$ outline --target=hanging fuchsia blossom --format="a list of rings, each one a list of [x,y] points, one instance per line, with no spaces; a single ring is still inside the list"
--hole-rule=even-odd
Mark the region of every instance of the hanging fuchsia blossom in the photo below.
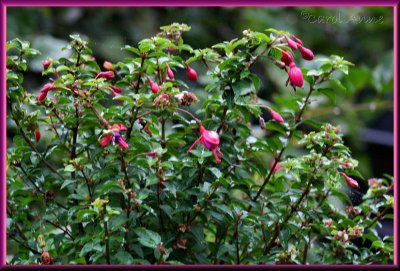
[[[340,172],[339,174],[344,177],[348,185],[352,188],[358,188],[359,186],[358,182],[352,178],[348,176],[343,172]]]
[[[158,84],[153,81],[152,80],[148,75],[147,78],[147,79],[149,83],[151,89],[154,94],[158,93],[159,89],[159,88]]]
[[[298,45],[302,46],[303,44],[303,42],[298,38],[294,36],[292,36],[292,37],[297,44]]]
[[[285,36],[287,43],[290,48],[294,50],[297,50],[297,43],[291,39],[289,37]]]
[[[51,83],[48,83],[44,85],[40,91],[41,93],[36,97],[38,101],[39,102],[43,102],[47,96],[48,92],[51,90],[53,90],[57,88],[57,86],[55,86],[55,85]]]
[[[106,79],[112,79],[116,76],[115,75],[113,71],[108,71],[104,72],[99,72],[96,77],[96,78],[100,77]]]
[[[197,73],[195,70],[188,65],[186,67],[186,74],[189,80],[193,81],[197,81],[198,78]]]
[[[301,46],[299,46],[300,48],[300,52],[302,56],[303,59],[307,60],[311,61],[310,60],[314,59],[314,55],[312,51],[309,49],[305,47]]]
[[[198,123],[201,136],[191,145],[187,152],[188,153],[200,142],[201,142],[203,146],[212,152],[215,158],[217,163],[221,163],[221,159],[220,159],[223,155],[218,146],[220,141],[220,138],[218,133],[214,131],[210,131],[205,129],[200,123]]]
[[[107,134],[104,136],[100,142],[100,144],[104,147],[108,145],[111,140],[112,140],[114,144],[118,144],[119,145],[123,148],[125,149],[129,147],[127,143],[120,134],[119,132],[122,130],[127,130],[127,127],[122,124],[114,124],[109,127],[109,130],[106,131]]]
[[[174,74],[172,70],[168,64],[166,64],[166,68],[167,74],[170,80],[174,80]]]
[[[282,55],[280,60],[285,63],[286,66],[288,66],[292,63],[294,63],[294,58],[291,52],[287,51],[282,51]]]
[[[303,75],[301,70],[297,67],[295,63],[291,63],[290,65],[290,69],[288,75],[289,75],[289,79],[292,85],[296,87],[302,87],[303,85]]]
[[[269,111],[273,119],[278,122],[283,122],[284,120],[281,115],[270,108],[269,107]]]

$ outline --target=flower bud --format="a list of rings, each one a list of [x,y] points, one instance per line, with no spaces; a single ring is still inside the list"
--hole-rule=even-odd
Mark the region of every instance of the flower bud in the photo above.
[[[115,75],[113,71],[108,71],[104,72],[99,72],[96,77],[97,78],[99,77],[107,79],[111,79],[115,77]]]
[[[111,62],[107,61],[106,60],[103,64],[104,69],[109,70],[113,70],[113,64]]]
[[[296,87],[302,87],[303,85],[303,75],[301,70],[297,67],[295,63],[291,63],[290,65],[290,69],[288,75],[289,75],[289,79],[292,85]]]
[[[188,65],[186,67],[186,74],[189,80],[193,81],[197,81],[198,78],[197,73],[197,72]]]
[[[278,122],[282,122],[284,121],[281,115],[270,108],[269,107],[269,111],[271,115],[271,116],[274,120]]]
[[[166,64],[166,68],[167,74],[170,80],[174,80],[174,74],[172,70],[169,66],[170,65]]]
[[[311,60],[314,59],[314,55],[312,51],[309,49],[302,46],[300,46],[300,52],[303,58],[303,59],[307,60]]]
[[[338,173],[345,178],[345,180],[350,187],[353,188],[358,188],[359,186],[358,182],[352,178],[348,176],[343,172]]]
[[[147,76],[147,79],[150,85],[150,87],[152,91],[155,95],[156,92],[157,94],[159,90],[159,87],[157,83],[153,82],[149,76]]]
[[[303,42],[298,38],[294,36],[292,36],[292,37],[297,44],[302,46],[303,44]]]
[[[287,43],[290,48],[294,50],[297,50],[297,43],[291,39],[289,37],[285,36]]]
[[[41,255],[41,260],[42,264],[48,265],[46,264],[51,264],[53,263],[53,259],[50,254],[46,251],[43,251]]]
[[[286,66],[288,66],[292,63],[294,63],[294,59],[292,53],[288,51],[282,51],[282,55],[280,60],[285,63]]]
[[[36,97],[36,98],[38,102],[42,102],[46,99],[47,95],[47,94],[46,90],[45,92],[41,92],[41,94]]]
[[[122,89],[118,87],[114,86],[111,86],[112,91],[116,93],[121,93],[122,91]]]
[[[265,129],[265,121],[260,115],[258,118],[261,129]]]
[[[40,142],[39,141],[41,137],[41,134],[39,130],[39,129],[35,131],[35,133],[34,131],[35,135],[36,142]]]
[[[51,65],[51,61],[48,59],[44,60],[42,62],[43,67],[45,70]]]
[[[153,151],[149,152],[147,152],[146,155],[150,157],[156,157],[157,156],[157,152]]]

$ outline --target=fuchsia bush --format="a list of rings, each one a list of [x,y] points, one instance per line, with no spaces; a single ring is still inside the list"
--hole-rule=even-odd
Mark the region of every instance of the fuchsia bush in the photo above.
[[[338,73],[346,75],[351,63],[338,56],[318,57],[297,37],[287,32],[269,29],[264,32],[245,30],[243,36],[205,48],[195,49],[184,43],[184,33],[190,30],[188,25],[174,23],[163,27],[157,36],[143,40],[135,47],[128,45],[121,49],[131,52],[131,57],[115,62],[98,63],[87,41],[74,34],[67,48],[72,54],[65,58],[50,57],[42,61],[44,82],[39,92],[23,84],[23,75],[27,68],[27,56],[40,54],[28,42],[15,39],[7,43],[7,94],[8,112],[17,132],[7,153],[7,227],[8,245],[18,246],[8,263],[15,264],[241,264],[307,263],[350,264],[388,263],[393,262],[393,236],[380,237],[375,228],[383,217],[391,220],[393,211],[393,177],[369,178],[369,188],[358,206],[353,206],[347,192],[367,182],[356,169],[358,164],[344,144],[340,128],[328,123],[321,124],[302,118],[314,96],[334,96]],[[279,69],[286,78],[287,91],[292,93],[290,100],[258,102],[257,93],[263,87],[260,78],[252,69],[256,62],[265,61],[269,69]],[[301,60],[316,61],[314,70],[298,66]],[[255,136],[253,129],[257,127],[268,132],[267,136]],[[295,155],[289,153],[297,146],[303,151]],[[204,88],[206,95],[197,95],[196,88]],[[303,124],[311,125],[312,131],[301,128]],[[270,119],[261,117],[264,111]]]

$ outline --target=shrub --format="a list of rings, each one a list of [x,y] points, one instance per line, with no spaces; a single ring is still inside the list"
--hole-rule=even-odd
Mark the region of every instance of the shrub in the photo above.
[[[24,89],[23,82],[28,56],[39,54],[28,42],[15,39],[7,42],[7,99],[9,116],[15,122],[17,133],[13,138],[13,146],[8,149],[7,204],[9,247],[17,246],[9,263],[74,264],[165,264],[348,263],[352,264],[389,263],[393,262],[393,236],[380,237],[375,228],[381,218],[392,218],[393,198],[390,194],[393,186],[393,177],[368,179],[369,188],[358,206],[353,206],[347,192],[351,190],[360,193],[359,184],[366,181],[356,169],[358,163],[344,144],[340,128],[327,123],[322,124],[302,118],[314,95],[324,95],[332,99],[339,82],[335,74],[347,74],[351,63],[338,56],[314,59],[314,54],[301,40],[287,32],[268,28],[265,33],[245,30],[242,37],[203,49],[194,49],[183,41],[183,34],[191,29],[186,24],[174,24],[162,27],[158,36],[140,41],[137,47],[124,46],[133,56],[116,63],[106,62],[99,66],[87,41],[74,34],[67,48],[71,53],[70,57],[43,59],[43,75],[47,78],[38,95]],[[262,84],[251,68],[262,58],[267,58],[283,73],[288,73],[287,91],[292,91],[291,98],[259,103],[256,95]],[[299,57],[315,62],[315,69],[299,68],[294,60]],[[207,95],[198,98],[193,89],[203,84]],[[262,129],[267,136],[255,136],[254,127]],[[295,146],[302,146],[302,152],[289,153]],[[270,113],[270,119],[263,120],[262,113]],[[199,63],[208,70],[200,69]]]

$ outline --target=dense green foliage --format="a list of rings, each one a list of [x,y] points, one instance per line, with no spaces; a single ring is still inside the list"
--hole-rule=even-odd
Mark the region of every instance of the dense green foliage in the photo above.
[[[163,27],[157,36],[140,41],[138,46],[124,46],[131,56],[115,63],[105,62],[101,68],[87,42],[76,35],[71,35],[71,41],[66,49],[71,53],[68,57],[52,58],[43,63],[43,75],[50,78],[38,97],[26,91],[22,85],[26,68],[26,57],[40,52],[30,48],[29,42],[14,39],[7,43],[7,98],[10,115],[17,125],[18,133],[13,139],[14,146],[8,150],[7,205],[9,238],[19,246],[10,263],[185,263],[351,263],[358,264],[393,262],[393,239],[390,235],[382,239],[374,228],[381,218],[392,218],[393,197],[386,195],[392,188],[393,179],[389,176],[384,179],[369,179],[370,187],[359,206],[353,207],[345,189],[356,189],[347,176],[364,179],[356,168],[358,163],[343,142],[340,128],[303,117],[314,96],[334,101],[339,88],[343,89],[340,78],[347,75],[353,64],[336,55],[312,60],[313,68],[301,68],[300,74],[291,75],[292,66],[281,62],[283,52],[292,52],[296,60],[302,56],[287,43],[288,32],[268,29],[263,32],[245,30],[242,37],[216,44],[210,48],[194,49],[184,42],[184,34],[191,28],[181,23]],[[263,58],[269,60],[267,68],[290,74],[286,84],[290,96],[275,97],[275,102],[258,99],[257,94],[262,87],[260,79],[251,69]],[[205,65],[207,72],[197,74],[200,80],[207,83],[204,89],[208,94],[197,98],[190,92],[196,82],[190,67],[199,64]],[[250,123],[258,117],[264,135],[258,137]],[[304,152],[297,155],[285,155],[294,145],[303,147]],[[303,87],[292,86],[300,76],[305,79]],[[201,135],[201,144],[186,152]],[[191,114],[190,109],[197,100],[200,108]],[[268,111],[272,119],[263,120],[260,115]],[[168,69],[175,73],[176,78],[171,79]],[[312,131],[303,130],[304,126],[312,127]],[[44,136],[35,140],[38,131]]]

